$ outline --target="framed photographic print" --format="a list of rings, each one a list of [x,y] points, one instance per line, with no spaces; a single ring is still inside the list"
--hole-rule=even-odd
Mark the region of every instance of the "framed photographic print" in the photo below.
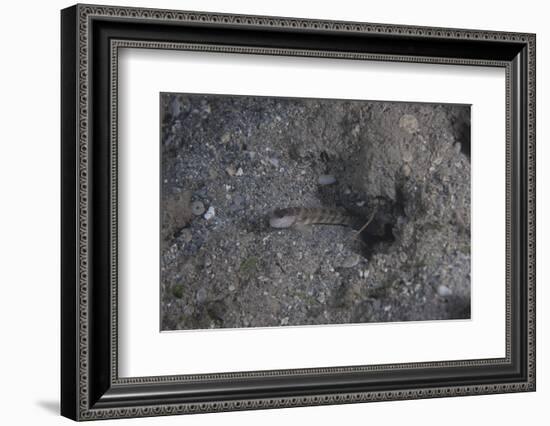
[[[84,420],[514,392],[535,390],[535,36],[531,34],[84,5],[77,5],[61,11],[62,42],[62,414],[75,420]]]

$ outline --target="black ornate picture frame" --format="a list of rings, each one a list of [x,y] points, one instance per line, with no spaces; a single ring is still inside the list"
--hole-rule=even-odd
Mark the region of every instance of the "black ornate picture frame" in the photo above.
[[[61,388],[61,414],[75,420],[85,420],[256,409],[530,391],[535,391],[535,34],[517,33],[220,14],[88,5],[77,5],[61,11],[62,97],[62,179]],[[117,269],[118,249],[117,123],[118,51],[123,47],[362,60],[484,66],[504,68],[506,76],[506,209],[506,356],[502,358],[415,363],[350,366],[329,366],[309,369],[123,378],[118,375]]]

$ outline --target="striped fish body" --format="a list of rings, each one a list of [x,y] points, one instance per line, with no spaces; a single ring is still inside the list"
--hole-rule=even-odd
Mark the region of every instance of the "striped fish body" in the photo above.
[[[316,224],[324,224],[348,226],[354,227],[357,223],[357,218],[344,210],[324,208],[314,208],[292,207],[291,208],[279,209],[274,211],[270,218],[270,226],[274,228],[288,228],[294,226],[302,226]]]

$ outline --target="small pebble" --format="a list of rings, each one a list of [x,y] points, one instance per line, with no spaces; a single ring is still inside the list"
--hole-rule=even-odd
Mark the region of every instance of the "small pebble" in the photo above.
[[[235,175],[236,176],[242,176],[244,174],[243,169],[239,167],[236,172]]]
[[[452,292],[447,286],[443,285],[439,285],[437,288],[437,292],[439,296],[444,297],[448,297],[452,295]]]
[[[207,293],[206,289],[202,288],[201,288],[197,291],[196,296],[196,298],[197,302],[201,303],[205,301],[207,298]]]
[[[418,132],[419,128],[418,119],[417,121],[416,117],[410,114],[405,114],[400,118],[399,123],[399,127],[401,128],[410,134],[413,134]]]
[[[202,215],[205,211],[205,207],[203,203],[200,201],[196,201],[191,204],[191,209],[193,214],[197,216],[198,216]]]
[[[269,163],[271,163],[274,167],[278,168],[279,166],[279,160],[276,158],[268,158]]]
[[[359,263],[360,259],[360,257],[356,254],[354,254],[350,256],[343,261],[342,266],[344,268],[352,268],[356,266]]]
[[[244,203],[245,201],[245,197],[240,194],[236,194],[233,198],[233,202],[238,205],[240,205]]]
[[[192,239],[192,235],[191,231],[187,228],[186,228],[181,231],[181,237],[185,243],[189,243]]]
[[[336,183],[336,179],[334,176],[330,175],[320,175],[318,179],[318,183],[321,185],[330,185]]]
[[[221,142],[225,144],[230,141],[230,133],[224,133],[221,138]]]
[[[204,219],[208,220],[212,219],[215,215],[215,211],[214,207],[210,206],[204,215]]]
[[[235,168],[232,166],[227,166],[229,167],[225,167],[227,168],[225,169],[227,173],[231,176],[235,176],[236,172]]]
[[[404,150],[402,155],[403,159],[404,162],[408,163],[412,162],[413,158],[413,156],[410,150]]]
[[[453,147],[456,154],[459,154],[461,151],[461,144],[462,143],[459,142],[455,143]]]
[[[205,187],[203,187],[193,193],[197,196],[200,197],[206,197],[207,195],[207,188]]]
[[[401,170],[403,175],[403,176],[408,177],[410,176],[411,172],[412,171],[410,166],[406,163],[404,164],[403,165]]]

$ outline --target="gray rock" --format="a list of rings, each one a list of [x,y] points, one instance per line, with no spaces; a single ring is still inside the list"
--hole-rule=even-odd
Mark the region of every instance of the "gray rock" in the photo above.
[[[405,114],[400,118],[399,122],[399,126],[407,132],[411,134],[413,134],[419,131],[419,124],[417,118],[413,115],[409,114]]]
[[[409,164],[405,163],[406,164],[403,164],[401,171],[404,177],[409,177],[412,171],[411,166],[410,168]]]
[[[200,201],[196,201],[191,204],[191,208],[192,212],[195,216],[200,216],[205,212],[205,208],[204,204]]]
[[[207,289],[201,288],[196,292],[196,297],[195,295],[196,300],[198,303],[202,303],[207,300],[208,294],[206,290]]]
[[[439,296],[444,297],[448,297],[452,295],[453,294],[450,288],[444,285],[439,285],[437,288],[437,292]]]
[[[234,166],[227,166],[225,170],[229,176],[235,176],[237,171]]]
[[[335,177],[331,175],[321,175],[318,177],[318,181],[319,185],[331,185],[336,183],[337,181]]]
[[[203,187],[199,189],[198,189],[194,194],[199,197],[203,198],[207,196],[208,187]]]
[[[359,255],[355,254],[352,254],[343,261],[342,266],[344,268],[352,268],[358,265],[361,259],[360,259]]]
[[[453,148],[456,154],[458,154],[462,151],[461,150],[462,147],[460,142],[458,142],[454,144]]]
[[[231,137],[231,136],[229,132],[227,132],[222,135],[221,140],[222,144],[226,144],[230,141]]]
[[[215,217],[215,208],[212,206],[210,206],[204,215],[204,219],[209,220],[210,220]]]
[[[190,229],[186,228],[185,228],[181,230],[180,234],[182,239],[185,243],[189,243],[192,239],[192,233]]]

